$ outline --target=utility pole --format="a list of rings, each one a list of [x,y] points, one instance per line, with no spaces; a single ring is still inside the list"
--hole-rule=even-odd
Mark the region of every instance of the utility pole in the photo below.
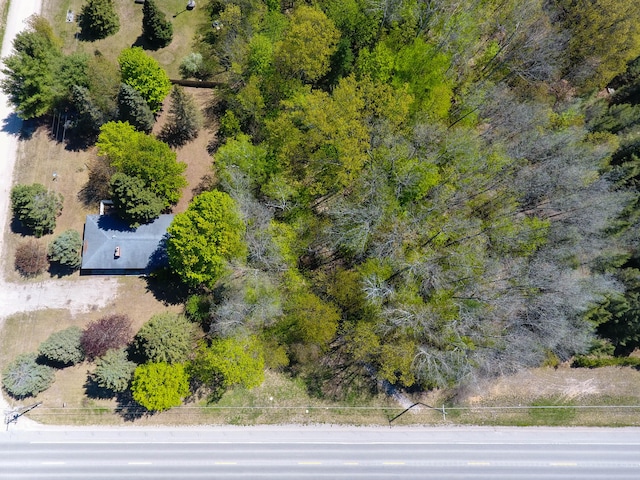
[[[9,423],[16,423],[19,417],[20,417],[39,406],[42,405],[42,401],[27,407],[21,407],[14,411],[9,412],[5,416],[5,422],[7,426],[6,428],[8,432]],[[24,410],[21,413],[20,410]]]

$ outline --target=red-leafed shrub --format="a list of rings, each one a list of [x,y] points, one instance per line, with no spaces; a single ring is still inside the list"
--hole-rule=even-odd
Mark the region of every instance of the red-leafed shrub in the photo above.
[[[117,349],[125,346],[133,339],[133,333],[131,327],[131,322],[128,316],[123,314],[113,314],[101,318],[89,324],[82,334],[81,341],[82,348],[89,359],[92,359],[103,356],[109,349]]]
[[[22,243],[17,247],[15,255],[15,267],[23,276],[36,276],[43,272],[48,266],[47,252],[45,247],[36,240],[29,240]]]

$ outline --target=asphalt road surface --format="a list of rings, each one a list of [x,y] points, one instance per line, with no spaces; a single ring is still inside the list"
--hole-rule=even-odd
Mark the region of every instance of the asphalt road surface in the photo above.
[[[640,429],[430,429],[426,428],[404,429],[272,428],[165,430],[142,431],[138,430],[17,432],[0,434],[0,479],[230,479],[235,478],[258,479],[475,479],[571,479],[640,480]]]

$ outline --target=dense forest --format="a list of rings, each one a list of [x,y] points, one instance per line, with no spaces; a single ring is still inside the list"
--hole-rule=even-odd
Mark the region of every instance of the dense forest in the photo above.
[[[638,246],[638,189],[640,166],[640,3],[606,0],[209,0],[205,5],[210,19],[194,40],[194,52],[182,65],[184,77],[221,81],[213,108],[219,119],[218,137],[210,144],[216,185],[195,198],[186,212],[177,215],[169,230],[168,251],[171,270],[192,289],[185,307],[187,317],[201,325],[209,338],[187,362],[186,373],[206,384],[225,384],[208,359],[234,343],[264,359],[266,366],[303,378],[311,393],[339,397],[372,389],[381,378],[400,387],[422,389],[457,386],[478,378],[581,357],[584,364],[612,363],[640,346],[640,268]],[[51,87],[51,105],[67,87],[66,99],[83,119],[76,133],[96,139],[105,156],[114,143],[143,134],[116,122],[117,91],[127,93],[133,82],[112,82],[112,98],[101,111],[98,92],[107,88],[88,77],[80,85]],[[6,60],[4,87],[26,118],[48,110],[30,96],[28,103],[10,77],[21,64],[16,55]],[[73,55],[54,67],[75,72]],[[169,91],[168,86],[153,104],[143,95],[153,112]],[[90,58],[90,68],[105,68],[103,58]],[[149,188],[162,200],[167,198],[148,184],[133,189]],[[176,202],[170,197],[155,212]]]

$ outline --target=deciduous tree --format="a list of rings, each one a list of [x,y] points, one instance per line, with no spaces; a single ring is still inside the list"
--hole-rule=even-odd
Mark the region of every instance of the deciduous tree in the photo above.
[[[146,188],[160,198],[164,203],[165,207],[177,203],[181,196],[182,190],[186,183],[183,173],[186,168],[186,163],[176,161],[176,154],[167,144],[141,132],[137,132],[129,123],[115,122],[110,122],[102,126],[97,145],[99,154],[107,158],[110,165],[117,171],[142,180]]]
[[[340,34],[334,24],[322,11],[310,6],[302,5],[295,9],[290,19],[290,23],[281,42],[276,46],[275,57],[276,64],[283,74],[299,78],[308,82],[314,82],[327,73],[330,65],[330,59],[336,49]]]
[[[168,231],[169,235],[167,250],[171,267],[184,281],[193,285],[203,284],[211,288],[224,273],[228,260],[245,257],[246,253],[243,237],[245,226],[237,210],[236,204],[228,194],[217,191],[203,193],[195,197],[186,212],[176,215]]]
[[[190,374],[204,384],[215,389],[221,388],[223,390],[235,385],[240,385],[248,389],[258,386],[264,381],[264,360],[262,351],[256,339],[251,337],[243,339],[231,337],[231,338],[213,340],[210,346],[201,345],[196,352],[195,358],[189,365]]]
[[[135,369],[131,389],[134,400],[147,409],[153,411],[163,411],[181,404],[184,397],[188,395],[189,391],[189,377],[182,364],[170,365],[166,363],[148,363],[139,366]]]
[[[17,248],[15,256],[15,267],[22,275],[29,276],[35,276],[40,274],[48,267],[47,254],[46,249],[43,244],[33,239],[31,239],[21,243]]]
[[[125,346],[132,340],[133,336],[130,318],[125,314],[110,314],[90,323],[82,333],[81,340],[81,346],[89,361],[106,354],[108,350],[115,349],[119,349]]]
[[[139,47],[134,47],[123,50],[118,57],[121,71],[121,81],[137,90],[147,102],[152,112],[156,112],[160,110],[163,100],[169,93],[171,89],[171,83],[166,72],[155,59],[145,53],[143,49]]]

